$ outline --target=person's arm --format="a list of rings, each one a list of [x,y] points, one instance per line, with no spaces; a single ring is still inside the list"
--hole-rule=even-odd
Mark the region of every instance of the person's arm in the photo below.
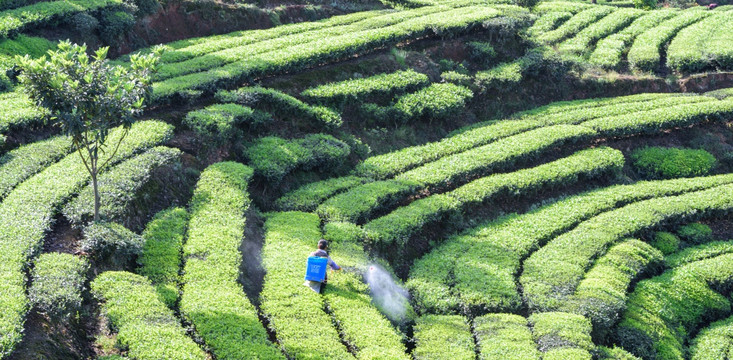
[[[329,256],[328,258],[328,265],[330,265],[333,270],[339,270],[342,268],[336,264]]]

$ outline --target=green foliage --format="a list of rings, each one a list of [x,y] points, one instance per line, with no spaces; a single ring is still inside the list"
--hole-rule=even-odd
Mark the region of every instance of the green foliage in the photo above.
[[[595,350],[594,359],[605,360],[642,360],[622,348],[615,346],[611,348],[600,346]]]
[[[620,314],[625,307],[628,289],[634,280],[641,278],[646,274],[655,273],[662,263],[663,255],[660,251],[645,243],[631,238],[611,247],[608,252],[599,258],[585,275],[583,279],[579,284],[572,299],[562,306],[567,311],[580,314],[589,318],[593,324],[594,335],[598,338],[606,338],[613,325],[617,322]]]
[[[533,339],[532,334],[528,325],[527,319],[521,316],[512,314],[488,314],[474,319],[473,326],[479,349],[479,360],[499,359],[514,360],[540,360],[540,354]]]
[[[617,68],[621,63],[623,57],[637,36],[650,29],[658,25],[662,22],[676,15],[676,11],[663,9],[650,12],[638,18],[626,28],[599,41],[589,58],[589,63],[601,66],[605,68]]]
[[[637,18],[644,14],[644,12],[636,9],[618,9],[603,18],[580,31],[573,37],[566,40],[558,45],[558,50],[572,53],[580,55],[589,51],[597,41],[617,32],[621,29],[625,28]]]
[[[724,185],[714,188],[680,195],[673,197],[653,199],[636,203],[602,214],[580,224],[574,229],[555,238],[545,246],[531,255],[524,263],[524,271],[520,281],[523,285],[525,298],[530,308],[538,310],[555,309],[562,306],[565,299],[575,291],[579,282],[594,258],[603,254],[605,248],[632,234],[664,224],[683,222],[687,219],[729,211],[733,208],[733,185]],[[589,236],[593,236],[594,242],[583,241]],[[604,224],[601,229],[598,224]]]
[[[144,242],[142,254],[138,259],[139,268],[137,272],[150,280],[155,288],[161,301],[170,308],[174,308],[179,296],[179,285],[180,281],[179,272],[182,265],[182,260],[181,256],[184,237],[188,220],[188,214],[186,210],[181,208],[171,208],[160,212],[150,221],[142,235]]]
[[[582,178],[591,178],[620,172],[623,165],[623,155],[616,150],[608,148],[599,148],[579,152],[569,157],[528,169],[502,174],[498,174],[478,179],[447,193],[432,196],[415,201],[388,214],[367,223],[364,228],[370,241],[390,253],[405,247],[411,237],[426,226],[465,212],[469,206],[497,199],[502,196],[526,195],[545,189],[573,184]]]
[[[529,324],[532,329],[533,337],[538,346],[539,350],[546,353],[566,348],[576,348],[572,352],[575,356],[569,357],[565,357],[554,355],[556,359],[570,358],[575,359],[585,358],[590,359],[589,351],[593,349],[594,345],[590,335],[592,328],[590,320],[580,315],[560,312],[546,312],[544,313],[534,313],[528,319]],[[543,358],[548,358],[550,354],[546,354]]]
[[[668,268],[676,268],[689,263],[710,258],[729,253],[733,253],[733,242],[729,241],[715,241],[699,245],[686,248],[678,252],[665,257],[665,263]]]
[[[469,57],[475,62],[484,66],[487,66],[492,63],[494,59],[497,55],[496,51],[492,45],[488,42],[471,41],[466,44],[469,51]]]
[[[253,175],[252,169],[236,162],[220,162],[209,166],[202,172],[190,203],[190,218],[186,241],[183,251],[185,262],[180,310],[184,318],[193,325],[197,333],[209,347],[213,355],[220,359],[241,359],[251,357],[254,353],[260,359],[283,359],[282,353],[269,342],[267,333],[259,320],[256,308],[251,304],[238,281],[242,255],[239,250],[244,234],[245,214],[251,202],[247,192],[248,183]]]
[[[679,227],[676,231],[679,237],[689,243],[694,244],[701,244],[710,241],[712,238],[712,229],[708,226],[704,224],[698,223],[692,223]]]
[[[677,252],[679,248],[680,239],[675,235],[671,233],[667,232],[656,232],[653,239],[652,246],[661,251],[664,255],[668,255]]]
[[[390,73],[381,74],[365,78],[360,78],[347,80],[335,83],[331,83],[308,89],[302,92],[303,96],[310,100],[322,103],[329,105],[340,106],[351,103],[370,102],[376,102],[390,100],[393,96],[417,90],[430,83],[427,75],[415,72],[412,69]]]
[[[664,45],[668,43],[680,30],[710,15],[711,13],[697,9],[690,9],[679,13],[679,15],[662,22],[662,23],[641,33],[634,41],[628,53],[628,60],[631,66],[636,69],[649,72],[657,69],[660,65],[661,54],[660,53]]]
[[[102,303],[103,314],[117,331],[117,341],[120,346],[127,349],[127,356],[132,359],[161,360],[204,360],[209,358],[205,352],[188,336],[173,312],[169,309],[158,299],[154,288],[148,279],[138,275],[127,272],[110,271],[100,274],[91,284],[92,291]]]
[[[226,144],[234,141],[241,136],[240,126],[246,124],[246,125],[257,126],[273,121],[270,115],[258,110],[254,110],[249,107],[236,104],[226,103],[228,104],[215,104],[202,109],[189,112],[184,119],[183,123],[194,131],[204,144],[210,145],[211,142],[216,145]]]
[[[706,18],[681,30],[670,43],[667,53],[668,66],[680,72],[698,72],[716,67],[722,70],[733,70],[733,38],[730,33],[733,28],[733,12],[723,12]]]
[[[28,144],[12,150],[0,157],[0,200],[8,195],[12,189],[23,181],[47,167],[69,153],[72,149],[71,139],[63,135],[45,140]]]
[[[730,353],[730,349],[733,344],[733,316],[729,318],[715,322],[701,331],[693,340],[690,348],[691,360],[713,360],[726,358]]]
[[[38,309],[54,318],[68,318],[81,309],[82,301],[82,293],[89,265],[86,258],[63,253],[46,253],[39,256],[35,263],[31,276],[32,284],[29,289],[29,299]]]
[[[465,107],[467,102],[473,97],[473,92],[467,88],[448,83],[437,83],[429,86],[416,92],[401,96],[394,105],[394,109],[399,113],[407,120],[418,120],[422,118],[435,119],[443,119],[456,114]]]
[[[709,188],[733,182],[733,175],[724,175],[705,178],[669,180],[614,186],[574,196],[541,207],[519,216],[508,216],[487,222],[448,239],[441,245],[414,263],[411,269],[407,285],[419,310],[443,313],[464,309],[481,312],[519,311],[522,304],[517,287],[515,276],[521,269],[522,260],[534,250],[557,235],[572,229],[584,221],[600,214],[628,204],[652,198],[676,195]],[[492,258],[492,267],[483,266],[487,258]]]
[[[652,279],[644,280],[637,284],[627,303],[627,307],[617,328],[616,337],[618,344],[642,358],[673,359],[686,359],[684,343],[689,340],[689,334],[695,333],[703,324],[731,313],[731,305],[728,299],[716,291],[729,291],[733,275],[733,254],[728,254],[691,263],[669,271]]]
[[[231,91],[221,91],[216,94],[216,98],[221,102],[234,102],[256,108],[260,108],[282,117],[286,117],[292,119],[301,119],[315,123],[319,127],[323,127],[332,128],[341,126],[342,122],[341,116],[334,111],[328,108],[320,106],[311,106],[291,96],[277,90],[260,87],[246,87]]]
[[[10,10],[0,12],[0,37],[6,38],[16,34],[24,30],[39,26],[50,22],[55,19],[61,18],[85,11],[91,11],[104,8],[120,6],[124,3],[118,0],[62,0],[54,1],[40,2]]]
[[[409,194],[415,193],[419,188],[417,183],[408,181],[392,180],[383,180],[356,186],[345,192],[337,195],[327,200],[317,207],[316,213],[327,221],[339,221],[362,222],[371,217],[371,214],[381,209],[390,207]]]
[[[44,118],[50,113],[45,109],[37,107],[25,94],[16,91],[0,94],[0,100],[3,105],[3,111],[0,115],[0,131],[5,132],[9,130],[21,129],[36,126],[42,124]]]
[[[143,238],[127,229],[123,226],[115,223],[107,223],[97,222],[89,225],[84,228],[84,236],[81,242],[81,250],[88,253],[98,262],[106,262],[113,268],[124,268],[139,255],[141,254],[144,243]]]
[[[160,77],[166,79],[154,84],[154,93],[157,100],[164,101],[183,91],[194,90],[212,91],[220,84],[232,84],[239,81],[282,72],[299,70],[317,64],[328,63],[340,59],[365,54],[411,39],[437,34],[444,36],[454,36],[465,32],[502,13],[498,10],[481,5],[455,8],[435,6],[397,12],[365,20],[352,26],[335,27],[325,32],[312,31],[300,34],[299,40],[288,37],[277,38],[278,44],[262,42],[247,46],[242,46],[222,54],[203,55],[185,62],[171,64],[171,68],[179,69],[176,75],[171,74]],[[267,55],[260,54],[267,50]]]
[[[648,10],[652,10],[657,8],[657,1],[655,0],[633,0],[634,6],[635,8],[639,9]]]
[[[92,179],[94,191],[94,220],[99,221],[100,201],[98,191],[97,175],[112,159],[125,136],[121,136],[107,160],[99,164],[100,152],[105,152],[109,133],[112,128],[121,125],[125,130],[129,130],[135,119],[144,109],[144,101],[150,95],[151,77],[156,68],[159,59],[156,54],[142,56],[132,55],[130,67],[110,66],[106,60],[108,48],[101,48],[96,51],[91,62],[86,52],[86,46],[73,45],[69,42],[60,42],[57,51],[49,51],[49,61],[45,56],[35,60],[28,55],[15,57],[22,72],[19,78],[24,90],[37,105],[49,109],[53,117],[53,123],[60,126],[65,133],[70,137]]]
[[[334,178],[305,185],[284,195],[276,201],[275,206],[282,211],[314,211],[318,205],[327,199],[337,194],[359,185],[363,184],[370,181],[364,178],[353,176],[346,176],[344,177]]]
[[[20,340],[24,316],[27,310],[27,300],[25,294],[25,275],[23,270],[27,261],[40,251],[47,230],[50,229],[52,220],[58,209],[88,182],[90,177],[77,154],[71,154],[63,159],[18,185],[0,204],[0,271],[3,275],[4,290],[0,299],[0,305],[4,310],[0,315],[0,333],[6,334],[0,341],[0,356],[10,352]],[[122,143],[112,164],[170,139],[173,133],[171,125],[157,121],[146,121],[134,124],[127,133],[126,141]],[[114,142],[119,140],[125,132],[121,127],[110,132],[109,139]],[[106,161],[110,154],[102,154],[100,160]]]
[[[298,168],[306,170],[316,168],[322,171],[343,163],[351,152],[351,148],[345,143],[328,134],[311,134],[301,139],[287,140],[272,136],[257,139],[248,149],[246,153],[255,172],[273,182],[279,182],[289,173]]]
[[[550,31],[556,28],[561,24],[573,17],[573,13],[568,11],[550,11],[541,15],[527,31],[531,36],[537,36]]]
[[[605,6],[594,6],[584,10],[580,11],[567,21],[555,29],[541,34],[536,38],[542,42],[551,44],[559,42],[576,34],[587,26],[596,22],[603,17],[613,12],[616,8]]]
[[[107,44],[116,44],[122,36],[132,29],[136,21],[134,15],[126,11],[119,11],[110,10],[102,12],[100,31],[100,38]]]
[[[518,60],[507,63],[502,63],[488,70],[476,72],[475,80],[478,85],[485,89],[490,89],[499,90],[508,88],[509,86],[518,84],[522,80],[523,68],[523,64],[521,60]]]
[[[414,360],[443,359],[457,359],[466,360],[475,358],[474,345],[473,338],[468,323],[464,317],[456,315],[425,315],[417,319],[414,329],[414,339],[416,347],[413,352]]]
[[[265,241],[262,251],[262,262],[266,272],[261,298],[261,309],[268,320],[277,337],[278,342],[288,356],[293,358],[306,357],[329,359],[354,359],[342,343],[336,329],[333,325],[331,316],[324,311],[325,305],[323,297],[303,285],[303,276],[307,254],[314,250],[321,236],[320,221],[317,215],[299,212],[270,213],[265,224]]]
[[[681,177],[689,177],[707,175],[715,166],[717,162],[714,156],[705,150],[699,149],[685,149],[654,147],[646,147],[634,151],[631,155],[631,159],[635,168],[640,174],[646,178],[667,179]]]
[[[156,147],[125,161],[103,173],[99,177],[99,193],[101,205],[99,212],[100,218],[105,221],[119,222],[124,220],[126,212],[145,184],[149,182],[157,169],[168,166],[173,167],[177,164],[176,170],[180,170],[180,163],[181,151],[175,148],[161,147]],[[76,198],[65,206],[62,212],[72,225],[81,226],[90,221],[94,214],[94,194],[92,186],[87,185]]]

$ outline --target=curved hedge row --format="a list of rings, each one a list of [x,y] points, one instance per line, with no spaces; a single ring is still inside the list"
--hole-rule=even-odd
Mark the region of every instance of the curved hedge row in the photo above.
[[[156,169],[166,166],[170,166],[179,161],[182,153],[179,149],[160,146],[149,150],[119,164],[100,175],[98,180],[99,194],[101,200],[100,217],[106,221],[113,222],[120,222],[125,212],[140,190],[150,179]],[[94,194],[92,185],[87,185],[81,190],[76,198],[65,206],[62,212],[72,225],[82,226],[93,218],[94,212]]]
[[[629,239],[611,247],[608,252],[599,258],[581,281],[572,297],[562,306],[565,311],[581,314],[589,318],[593,324],[593,329],[599,338],[605,338],[605,335],[617,321],[621,311],[625,308],[627,297],[627,292],[632,281],[646,274],[653,273],[662,265],[663,256],[660,251],[645,243],[635,239]]]
[[[623,58],[629,47],[638,36],[648,30],[658,25],[662,22],[678,14],[675,10],[662,9],[649,12],[638,18],[626,28],[599,41],[589,58],[589,63],[601,66],[605,68],[615,68],[619,66]]]
[[[65,136],[59,136],[45,140],[28,144],[12,150],[0,157],[0,201],[9,194],[13,188],[31,176],[39,172],[48,166],[57,161],[72,151],[72,143],[69,137]]]
[[[215,104],[202,109],[189,112],[184,119],[183,123],[195,132],[202,143],[212,142],[216,145],[223,144],[237,140],[241,132],[238,126],[245,124],[254,126],[266,123],[272,120],[270,115],[258,110],[254,110],[249,107],[236,104],[227,103],[225,104]]]
[[[144,242],[142,253],[138,259],[140,267],[136,270],[139,274],[147,277],[156,289],[159,298],[170,308],[174,308],[179,296],[179,286],[181,279],[179,274],[182,264],[182,255],[183,243],[188,221],[188,214],[185,209],[176,207],[159,212],[147,225],[142,235]]]
[[[319,204],[331,197],[337,194],[359,185],[369,182],[369,179],[353,176],[346,176],[344,177],[334,178],[308,184],[301,187],[286,194],[277,200],[275,204],[279,211],[303,211],[310,212],[315,211]]]
[[[529,257],[523,264],[524,271],[519,281],[523,285],[525,301],[531,309],[542,310],[562,308],[564,302],[576,289],[584,274],[594,258],[602,254],[607,247],[617,242],[624,237],[632,235],[640,231],[658,226],[663,223],[676,222],[693,217],[708,216],[733,210],[733,185],[723,185],[711,189],[693,192],[677,196],[647,200],[636,203],[601,214],[578,225],[575,229],[557,237]]]
[[[469,324],[464,317],[456,315],[425,315],[417,319],[414,329],[414,334],[415,348],[412,353],[414,360],[450,359],[465,360],[470,360],[475,359],[474,341]]]
[[[8,37],[28,28],[41,25],[62,17],[85,11],[91,11],[107,7],[118,6],[122,6],[124,2],[117,0],[63,0],[59,1],[52,1],[40,2],[14,9],[0,12],[0,37],[4,38]]]
[[[692,262],[698,261],[717,256],[726,254],[733,253],[733,242],[729,241],[715,241],[700,245],[686,248],[680,251],[667,256],[663,259],[665,264],[668,268],[676,268]]]
[[[593,191],[567,198],[521,215],[509,216],[489,222],[451,238],[422,258],[416,261],[412,267],[407,283],[417,307],[422,312],[433,312],[444,313],[460,309],[469,310],[477,308],[481,311],[514,311],[519,309],[521,302],[514,277],[520,269],[521,260],[552,237],[569,230],[584,220],[626,204],[651,198],[669,196],[733,183],[733,174],[701,178],[643,182],[631,185],[620,185]],[[486,264],[486,259],[492,259],[490,264]]]
[[[597,41],[617,32],[621,29],[626,27],[630,24],[637,18],[643,15],[646,12],[636,9],[625,9],[621,8],[613,12],[596,22],[590,25],[579,32],[573,37],[566,40],[558,45],[559,51],[565,51],[577,54],[582,54],[588,51],[594,47]]]
[[[261,309],[269,321],[269,326],[275,333],[280,346],[290,358],[302,359],[306,358],[319,359],[354,359],[343,344],[329,314],[325,312],[325,303],[323,297],[303,285],[303,271],[307,255],[314,250],[321,236],[320,221],[317,215],[299,212],[269,213],[265,226],[265,242],[262,252],[262,263],[266,272],[261,298]]]
[[[216,97],[220,102],[229,102],[238,103],[257,108],[263,108],[268,111],[283,117],[311,121],[322,127],[331,128],[342,126],[342,120],[340,114],[326,107],[309,105],[289,95],[279,91],[262,87],[245,87],[231,91],[221,91],[217,92]]]
[[[89,268],[89,262],[85,257],[77,256],[66,253],[50,252],[41,254],[36,260],[31,275],[31,285],[28,292],[29,299],[36,308],[50,316],[51,319],[56,320],[60,318],[65,320],[74,315],[81,310],[83,300],[82,296]]]
[[[108,318],[112,326],[117,329],[117,340],[123,347],[128,349],[127,357],[142,360],[204,360],[209,358],[205,352],[190,338],[186,334],[173,312],[160,301],[154,288],[146,278],[135,274],[119,271],[110,271],[100,274],[91,284],[92,291],[102,303],[103,314]]]
[[[733,30],[733,12],[728,11],[710,16],[680,31],[670,44],[667,53],[668,66],[680,72],[698,72],[708,68],[717,67],[724,70],[733,69]]]
[[[218,359],[283,359],[282,354],[269,342],[267,333],[259,320],[256,308],[250,303],[238,281],[242,256],[239,250],[244,234],[245,213],[251,203],[246,188],[253,173],[252,169],[236,162],[221,162],[209,166],[202,172],[190,204],[190,218],[184,252],[185,263],[180,308],[182,314],[192,325]]]
[[[578,33],[582,30],[606,16],[610,14],[614,11],[614,7],[602,6],[595,6],[581,11],[555,29],[538,36],[538,40],[547,43],[556,43]]]
[[[55,214],[63,203],[86,184],[90,176],[77,154],[72,153],[19,185],[0,204],[0,285],[2,289],[0,299],[0,308],[6,309],[0,315],[0,334],[4,334],[0,341],[0,357],[10,353],[21,338],[24,317],[27,310],[27,301],[25,293],[25,275],[23,271],[28,261],[40,250],[46,232],[50,227]],[[145,121],[134,124],[117,152],[114,162],[122,161],[136,153],[164,142],[171,138],[173,131],[172,126],[158,121]],[[119,128],[110,132],[108,139],[109,143],[116,143],[123,131]],[[108,155],[102,154],[99,161],[106,161]]]
[[[533,337],[538,347],[542,353],[542,359],[591,359],[590,351],[594,349],[594,345],[591,338],[592,324],[588,319],[580,315],[560,312],[533,313],[528,319],[529,326],[532,328]]]
[[[733,316],[726,319],[715,322],[701,331],[692,341],[690,348],[691,360],[712,360],[730,358],[733,347]]]
[[[474,330],[474,334],[477,340],[480,360],[540,360],[540,354],[534,341],[527,319],[521,316],[512,314],[488,314],[483,316],[475,318],[473,322]]]
[[[644,71],[654,71],[660,66],[661,52],[666,44],[682,29],[710,15],[711,13],[695,8],[691,8],[670,19],[666,20],[657,26],[649,29],[637,36],[630,49],[628,55],[628,61],[632,67]]]
[[[300,69],[318,63],[326,63],[349,56],[368,53],[380,48],[398,43],[405,40],[436,34],[446,35],[454,33],[463,33],[476,26],[480,26],[485,21],[500,15],[500,11],[482,6],[476,6],[456,9],[448,9],[441,7],[443,11],[410,19],[388,26],[353,32],[331,37],[320,37],[310,42],[271,51],[244,58],[240,55],[249,53],[249,49],[242,48],[242,53],[232,57],[235,62],[205,71],[174,77],[153,84],[154,98],[159,101],[168,99],[176,94],[187,93],[194,90],[212,91],[220,84],[237,82],[243,79],[251,79],[267,74]],[[399,18],[409,17],[409,12],[400,13]],[[425,12],[427,8],[421,8],[413,11]],[[179,63],[179,67],[186,67],[185,63]]]
[[[622,319],[617,328],[616,337],[619,344],[641,358],[672,359],[686,359],[685,343],[689,338],[689,334],[696,332],[701,325],[718,319],[731,313],[731,300],[718,292],[729,293],[733,278],[733,253],[691,263],[667,272],[654,278],[641,281],[630,296]]]
[[[448,193],[436,195],[415,201],[386,215],[371,221],[364,225],[364,230],[369,241],[386,250],[393,251],[397,249],[403,249],[410,237],[428,224],[445,217],[450,213],[462,213],[468,206],[488,201],[504,194],[511,195],[522,195],[550,188],[571,185],[581,178],[586,179],[619,173],[624,163],[624,158],[620,151],[608,148],[597,148],[578,152],[574,155],[532,168],[504,174],[497,174],[475,180]]]
[[[2,103],[2,112],[0,112],[0,133],[6,133],[10,130],[28,128],[42,123],[43,119],[48,115],[48,111],[42,108],[36,107],[27,95],[18,90],[18,91],[0,94],[0,103]]]
[[[309,100],[329,105],[342,106],[347,103],[366,102],[374,102],[378,100],[390,100],[393,96],[417,90],[429,84],[429,78],[424,74],[409,70],[381,74],[365,78],[357,78],[334,83],[330,83],[307,89],[300,94]]]

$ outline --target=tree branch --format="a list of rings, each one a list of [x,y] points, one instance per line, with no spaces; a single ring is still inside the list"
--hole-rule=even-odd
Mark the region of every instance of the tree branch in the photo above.
[[[118,151],[121,144],[124,139],[127,135],[129,131],[130,130],[126,128],[124,131],[113,152],[103,164],[99,168],[99,169],[103,169],[114,157]]]

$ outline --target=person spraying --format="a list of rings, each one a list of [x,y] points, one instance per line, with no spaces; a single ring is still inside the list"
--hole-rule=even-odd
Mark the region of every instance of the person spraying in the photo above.
[[[341,270],[341,267],[336,264],[330,257],[328,254],[328,241],[322,238],[318,243],[318,249],[311,253],[307,261],[307,265],[304,285],[316,292],[321,293],[323,287],[327,282],[327,267],[330,266],[335,271]]]

